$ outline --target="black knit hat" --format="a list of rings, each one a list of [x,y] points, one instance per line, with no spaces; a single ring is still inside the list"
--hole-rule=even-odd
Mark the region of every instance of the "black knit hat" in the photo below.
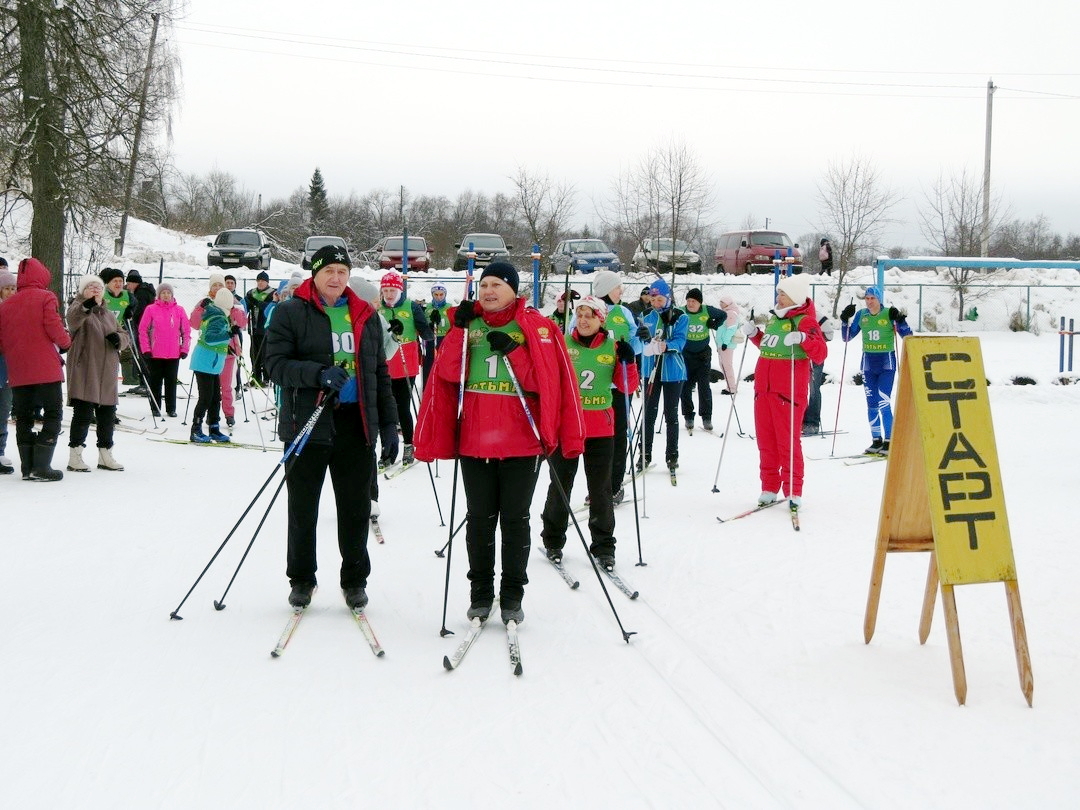
[[[518,272],[514,266],[509,262],[500,260],[492,262],[483,271],[480,277],[481,281],[486,277],[493,276],[503,281],[511,287],[516,295],[519,287],[519,277]]]
[[[327,264],[338,263],[351,267],[349,255],[345,249],[336,245],[325,245],[317,250],[313,256],[310,263],[311,272],[313,276]]]
[[[693,299],[699,302],[699,303],[703,303],[703,298],[702,291],[698,288],[691,288],[686,294],[686,299]]]
[[[641,296],[650,295],[651,297],[651,290],[649,286],[647,286],[643,288],[639,294],[639,298]]]
[[[269,283],[270,279],[269,274],[264,271],[260,271],[256,277],[256,281],[265,281]]]
[[[102,280],[103,284],[107,285],[112,280],[116,278],[124,279],[124,274],[120,269],[114,268],[104,268],[100,271],[99,275]]]
[[[140,273],[137,270],[133,269],[128,272],[126,279],[126,283],[132,283],[141,284],[143,280]]]

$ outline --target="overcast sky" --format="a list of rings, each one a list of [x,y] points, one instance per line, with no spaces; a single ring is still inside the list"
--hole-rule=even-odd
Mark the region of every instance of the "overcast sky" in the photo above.
[[[1055,232],[1080,232],[1080,160],[1080,68],[1075,59],[1075,18],[1059,0],[965,4],[918,0],[880,5],[834,0],[735,4],[687,0],[652,3],[550,1],[529,3],[403,0],[393,3],[357,3],[353,0],[187,0],[187,15],[173,31],[183,65],[183,102],[175,120],[173,145],[179,170],[203,173],[215,168],[234,174],[247,189],[269,200],[305,185],[318,165],[332,195],[404,186],[413,194],[513,191],[509,178],[519,165],[574,184],[579,192],[576,222],[595,222],[594,200],[605,195],[612,178],[655,146],[675,139],[688,145],[709,173],[717,199],[714,218],[719,227],[737,227],[750,215],[796,236],[820,223],[816,188],[829,164],[858,154],[870,159],[887,184],[905,197],[886,245],[922,246],[914,210],[939,174],[982,173],[987,80],[995,81],[992,188],[1019,218],[1047,215]]]

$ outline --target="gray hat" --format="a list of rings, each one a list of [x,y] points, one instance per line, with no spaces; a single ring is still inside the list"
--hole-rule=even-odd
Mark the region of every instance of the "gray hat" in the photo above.
[[[616,273],[609,270],[599,270],[594,277],[592,291],[597,297],[602,298],[606,296],[622,284],[622,278]]]

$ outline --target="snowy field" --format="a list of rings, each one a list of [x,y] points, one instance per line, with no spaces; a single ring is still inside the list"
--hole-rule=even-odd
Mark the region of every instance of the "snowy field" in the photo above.
[[[1057,385],[1057,335],[977,332],[983,351],[1034,674],[1034,707],[1026,706],[1017,675],[1002,584],[956,588],[968,683],[966,706],[954,700],[940,600],[928,642],[918,644],[918,623],[928,555],[889,555],[874,641],[863,644],[862,626],[886,463],[847,466],[832,458],[833,437],[804,439],[808,462],[801,532],[795,534],[782,508],[722,526],[714,520],[750,507],[759,491],[755,443],[731,431],[713,494],[729,398],[716,396],[715,435],[681,432],[678,488],[662,469],[645,475],[639,546],[631,504],[617,509],[619,571],[642,595],[634,602],[612,589],[611,599],[632,639],[626,644],[576,535],[569,538],[566,566],[582,583],[572,592],[537,553],[531,561],[521,636],[524,675],[511,674],[502,628],[490,625],[456,673],[441,666],[465,634],[468,596],[463,542],[454,542],[446,638],[440,637],[446,564],[433,553],[447,541],[453,465],[440,462],[434,488],[422,466],[382,485],[384,546],[371,541],[370,618],[387,654],[374,658],[337,591],[333,504],[327,492],[320,527],[321,589],[282,658],[269,655],[288,617],[284,503],[274,505],[220,612],[214,609],[270,501],[278,474],[182,610],[183,622],[168,617],[273,470],[281,452],[160,443],[151,435],[117,434],[115,452],[126,472],[69,473],[55,485],[0,478],[7,603],[14,612],[4,644],[0,806],[37,808],[518,807],[1073,808],[1080,797],[1080,666],[1075,641],[1080,619],[1077,549],[1066,506],[1076,494],[1080,385]],[[842,389],[833,382],[823,388],[823,423],[839,419],[836,455],[858,452],[870,441],[862,392],[850,383],[860,352],[851,347]],[[238,410],[235,439],[258,444],[270,425]],[[736,399],[743,430],[753,433],[749,384]],[[146,400],[122,398],[120,412],[149,420]],[[834,339],[826,366],[831,378],[841,378],[842,345]],[[536,492],[533,529],[537,545],[546,471]],[[167,420],[169,438],[186,438],[181,399],[181,419]],[[1038,385],[1009,385],[1017,375],[1033,377]]]

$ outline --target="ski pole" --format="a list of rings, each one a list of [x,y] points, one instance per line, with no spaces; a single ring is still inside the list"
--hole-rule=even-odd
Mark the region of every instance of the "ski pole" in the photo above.
[[[789,394],[790,392],[789,440],[789,455],[787,494],[789,500],[793,495],[794,472],[793,471],[795,443],[797,439],[794,432],[795,428],[795,413],[796,409],[795,396],[795,345],[791,349]]]
[[[840,411],[840,407],[846,366],[846,358],[848,346],[850,341],[844,337],[846,330],[846,325],[841,322],[841,338],[844,344],[844,350],[842,356],[842,363],[838,393],[837,410],[834,425],[833,438],[832,447],[830,451],[830,456],[835,455],[835,449]],[[850,303],[854,303],[854,298],[852,298]]]
[[[737,387],[730,396],[731,402],[723,436],[720,454],[718,461],[712,492],[717,493],[720,491],[717,485],[721,467],[730,431],[730,427],[732,416],[735,412],[735,401],[738,389]],[[744,341],[744,347],[740,358],[739,369],[737,373],[737,379],[741,381],[743,367],[749,343],[751,343],[748,336]],[[750,321],[753,322],[753,310],[751,310],[750,317]]]
[[[635,471],[633,465],[633,434],[629,427],[630,423],[628,418],[628,443],[630,454],[631,483],[635,520],[635,528],[639,557],[638,566],[648,566],[643,560],[641,537],[640,522],[637,510],[637,492]],[[623,394],[627,413],[630,413],[630,395],[628,389],[628,379],[625,364],[622,364],[623,385],[624,389]]]
[[[317,406],[308,421],[301,429],[256,494],[227,535],[181,601],[170,615],[171,619],[182,619],[178,612],[197,586],[246,517],[278,471],[294,453],[299,453],[306,443],[318,420],[330,400],[322,390],[317,401]]]
[[[457,527],[452,532],[449,539],[447,541],[441,548],[435,551],[435,555],[440,558],[443,558],[451,539],[459,533],[466,523],[467,518],[463,518]]]
[[[191,404],[192,394],[192,390],[195,386],[195,372],[192,370],[191,380],[187,389],[187,402],[186,402],[184,418],[181,424],[186,426],[189,411]]]
[[[588,544],[585,539],[582,530],[574,513],[567,494],[555,472],[551,470],[552,474],[550,478],[555,484],[577,533],[580,538],[588,560],[611,608],[623,637],[624,642],[629,643],[630,637],[637,631],[626,631],[623,625],[601,575],[596,562],[589,550]],[[543,441],[535,421],[526,401],[520,384],[507,356],[503,353],[502,359],[531,428],[540,445],[541,453],[548,462],[550,471],[550,456],[543,451]]]
[[[152,420],[155,430],[157,426],[157,416],[161,413],[160,404],[153,390],[152,392],[146,371],[143,370],[142,355],[139,350],[139,346],[130,318],[125,323],[132,351],[132,361],[138,373],[151,404],[151,412]]]
[[[467,366],[469,330],[467,326],[462,328],[462,349],[455,428],[455,445],[459,445]],[[453,633],[446,626],[453,537],[455,532],[451,530],[446,546],[446,568],[444,588],[444,601],[440,636],[444,637]],[[457,495],[457,484],[460,462],[459,446],[455,446],[454,468],[452,478],[452,494],[450,510],[450,528],[453,528]],[[471,271],[466,291],[467,297],[471,287]],[[466,508],[466,521],[469,516]],[[469,259],[470,265],[473,260]]]

